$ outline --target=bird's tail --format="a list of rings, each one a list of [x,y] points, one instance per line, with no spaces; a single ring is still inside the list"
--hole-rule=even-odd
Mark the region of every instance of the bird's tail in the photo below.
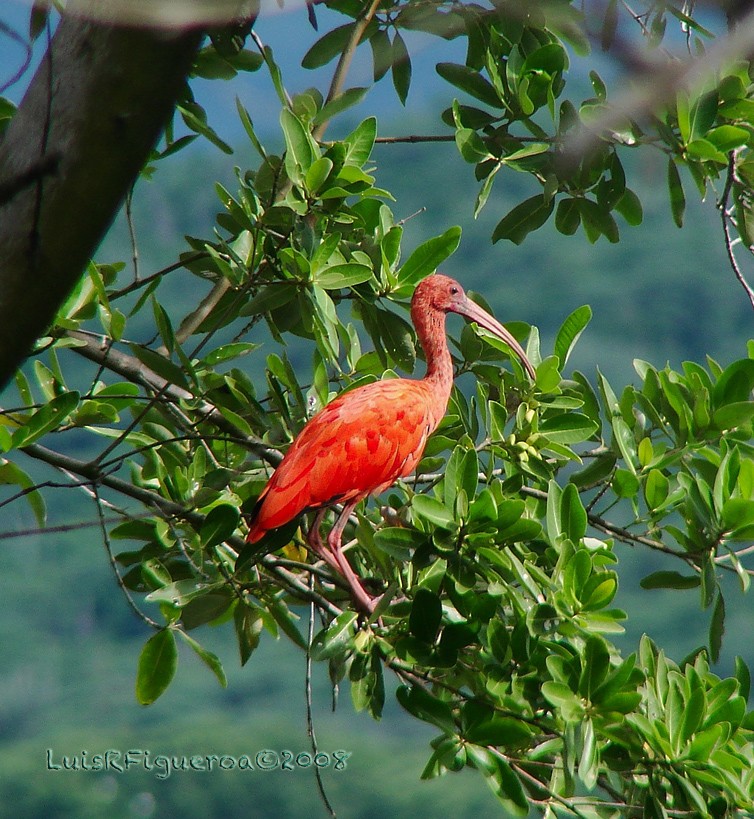
[[[261,522],[260,512],[265,492],[258,499],[252,511],[248,522],[249,526],[249,531],[246,538],[246,543],[255,543],[262,539],[268,530]]]
[[[253,520],[250,525],[249,531],[246,538],[246,543],[255,543],[262,539],[267,532],[267,530],[260,525],[258,521]]]

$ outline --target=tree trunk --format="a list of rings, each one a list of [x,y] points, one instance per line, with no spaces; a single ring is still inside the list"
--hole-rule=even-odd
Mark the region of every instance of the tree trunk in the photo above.
[[[0,388],[5,385],[39,336],[43,334],[102,239],[170,116],[203,34],[197,29],[173,30],[100,24],[69,15],[60,22],[52,43],[0,145]]]

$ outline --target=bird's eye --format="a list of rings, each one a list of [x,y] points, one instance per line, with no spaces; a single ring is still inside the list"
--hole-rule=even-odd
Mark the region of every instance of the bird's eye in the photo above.
[[[453,295],[457,295],[459,291],[459,288],[455,286],[451,286],[450,290],[450,294]]]

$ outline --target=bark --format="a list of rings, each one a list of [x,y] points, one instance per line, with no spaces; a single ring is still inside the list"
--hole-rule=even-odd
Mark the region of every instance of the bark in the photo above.
[[[92,257],[170,116],[202,37],[199,29],[174,30],[106,25],[69,15],[60,22],[50,47],[0,145],[0,368],[0,388],[5,385],[47,327]]]

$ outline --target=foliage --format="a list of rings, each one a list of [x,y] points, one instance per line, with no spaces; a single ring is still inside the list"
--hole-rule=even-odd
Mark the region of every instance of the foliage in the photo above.
[[[237,108],[259,164],[238,170],[236,191],[216,187],[222,208],[212,237],[193,237],[179,262],[213,289],[177,329],[158,291],[169,270],[124,284],[125,268],[92,263],[16,381],[19,403],[0,415],[1,477],[45,524],[44,490],[21,467],[20,453],[64,471],[92,494],[123,590],[152,632],[139,658],[135,696],[145,705],[162,695],[176,673],[178,637],[226,684],[220,660],[193,636],[208,622],[235,630],[242,664],[250,660],[264,635],[284,636],[327,666],[333,683],[348,679],[354,706],[379,718],[385,703],[385,669],[399,677],[398,700],[411,715],[438,728],[424,777],[467,768],[477,769],[509,814],[525,815],[532,805],[546,815],[723,816],[754,809],[754,717],[746,708],[750,679],[743,661],[723,680],[709,666],[718,660],[727,607],[719,576],[734,571],[747,592],[746,542],[754,536],[754,352],[729,365],[687,363],[680,372],[636,361],[639,383],[617,393],[599,372],[595,388],[581,372],[566,376],[568,357],[592,315],[586,305],[565,317],[551,350],[542,350],[536,328],[513,324],[538,372],[531,384],[502,346],[466,326],[455,343],[457,372],[475,376],[474,394],[454,390],[448,413],[426,448],[414,479],[393,487],[382,506],[364,505],[349,530],[358,547],[347,550],[356,571],[382,599],[373,618],[358,615],[337,577],[312,562],[296,524],[280,531],[259,549],[243,543],[244,521],[284,449],[310,416],[341,390],[415,368],[418,351],[404,311],[415,285],[456,250],[461,229],[453,227],[402,256],[402,234],[369,162],[379,125],[368,116],[340,140],[321,139],[328,120],[362,99],[362,89],[307,90],[290,98],[270,48],[244,51],[242,39],[218,40],[199,54],[196,75],[223,78],[265,66],[280,99],[281,155],[263,144],[244,105]],[[400,100],[407,101],[412,75],[403,29],[468,38],[467,64],[440,63],[438,74],[486,108],[455,102],[444,113],[463,159],[474,164],[481,185],[477,210],[486,204],[494,178],[504,169],[527,172],[543,187],[500,219],[492,239],[519,242],[554,215],[556,230],[618,241],[614,211],[632,225],[641,220],[641,203],[627,185],[619,153],[643,146],[668,153],[670,205],[679,227],[684,219],[680,165],[704,193],[721,174],[725,178],[724,223],[746,234],[749,216],[748,147],[752,134],[748,65],[732,62],[700,90],[682,87],[645,122],[606,127],[607,89],[595,70],[589,74],[595,96],[578,106],[564,96],[571,55],[587,51],[595,20],[567,2],[535,4],[523,18],[512,3],[495,6],[408,2],[385,6],[332,0],[327,5],[352,19],[318,38],[303,60],[310,69],[350,54],[359,42],[370,42],[376,80],[390,72]],[[627,615],[612,606],[618,583],[616,540],[669,554],[681,568],[645,577],[646,588],[698,589],[709,616],[709,644],[677,665],[647,638],[625,659],[610,641]],[[227,149],[188,90],[177,111],[190,134],[170,127],[146,174],[198,134]],[[655,4],[636,20],[657,48],[672,17],[692,31],[699,51],[707,31],[671,4]],[[308,377],[294,371],[284,349],[288,333],[311,342],[312,364]],[[325,621],[311,643],[301,628],[298,607],[308,601]],[[599,26],[602,45],[608,50],[616,36],[617,3],[609,2]],[[96,364],[90,383],[72,383],[72,366],[82,355]],[[597,127],[599,139],[576,154],[569,139]],[[266,355],[245,337],[252,328],[279,350]],[[84,438],[93,455],[85,461],[73,455]],[[137,342],[128,330],[145,324],[153,330]],[[105,509],[122,519],[107,523]]]

